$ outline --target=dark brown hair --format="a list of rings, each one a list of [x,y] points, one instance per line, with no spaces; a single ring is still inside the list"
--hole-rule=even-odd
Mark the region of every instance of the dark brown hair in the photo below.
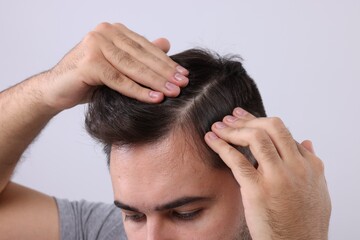
[[[167,136],[171,131],[179,127],[185,134],[193,139],[193,146],[203,153],[206,160],[212,167],[221,168],[225,166],[221,160],[206,144],[203,138],[214,122],[221,120],[226,115],[231,114],[235,107],[241,107],[258,117],[265,117],[266,115],[260,94],[256,85],[243,68],[240,57],[234,56],[228,56],[222,57],[203,49],[191,49],[172,56],[173,60],[189,70],[189,83],[176,98],[167,98],[159,104],[147,104],[127,97],[105,86],[99,87],[94,93],[86,115],[86,128],[92,137],[104,144],[104,149],[109,161],[110,150],[113,144],[120,146],[127,145],[134,146],[156,142]],[[239,148],[250,160],[254,160],[248,149]]]

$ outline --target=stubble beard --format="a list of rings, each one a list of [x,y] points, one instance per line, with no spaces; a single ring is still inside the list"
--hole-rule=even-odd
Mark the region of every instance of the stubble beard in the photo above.
[[[237,229],[235,237],[232,238],[232,240],[252,240],[252,238],[251,236],[245,219],[243,219],[238,229]]]

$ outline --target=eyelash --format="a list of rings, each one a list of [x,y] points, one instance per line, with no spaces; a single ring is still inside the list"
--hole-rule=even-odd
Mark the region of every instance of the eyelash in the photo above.
[[[176,220],[183,221],[190,221],[195,219],[201,213],[202,209],[200,209],[190,212],[181,213],[174,211],[171,212],[172,217],[176,218]],[[126,215],[125,216],[125,220],[129,220],[138,223],[144,220],[146,216],[144,215],[146,214],[128,214]]]
[[[177,217],[177,220],[184,221],[190,221],[194,219],[199,216],[200,212],[201,214],[202,209],[200,209],[190,212],[178,213],[180,212],[173,211],[172,214],[176,219]]]
[[[125,216],[125,220],[129,220],[135,222],[141,222],[145,217],[145,215],[143,214],[126,214]]]

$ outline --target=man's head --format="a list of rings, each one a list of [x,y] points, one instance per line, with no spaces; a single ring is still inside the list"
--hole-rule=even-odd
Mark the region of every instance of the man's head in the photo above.
[[[235,107],[242,107],[256,116],[265,116],[265,111],[256,85],[248,75],[237,58],[233,57],[223,58],[202,50],[189,50],[171,57],[173,60],[189,70],[189,83],[177,98],[168,98],[159,104],[147,104],[131,99],[105,87],[101,87],[95,92],[86,117],[86,126],[90,134],[105,145],[105,151],[108,157],[116,204],[123,209],[124,223],[129,239],[246,239],[246,229],[239,187],[229,170],[218,156],[208,148],[203,138],[213,123],[231,113]],[[256,163],[247,149],[239,148],[255,165]]]

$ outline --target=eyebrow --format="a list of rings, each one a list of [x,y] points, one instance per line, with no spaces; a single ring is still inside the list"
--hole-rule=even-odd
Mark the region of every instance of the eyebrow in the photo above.
[[[213,198],[211,197],[196,196],[192,196],[190,197],[184,197],[176,199],[168,203],[161,205],[155,207],[155,211],[162,211],[171,209],[183,206],[189,204],[198,202],[209,201],[213,200]],[[126,210],[136,212],[142,212],[137,209],[137,208],[123,203],[117,200],[114,201],[115,206],[124,210]]]

